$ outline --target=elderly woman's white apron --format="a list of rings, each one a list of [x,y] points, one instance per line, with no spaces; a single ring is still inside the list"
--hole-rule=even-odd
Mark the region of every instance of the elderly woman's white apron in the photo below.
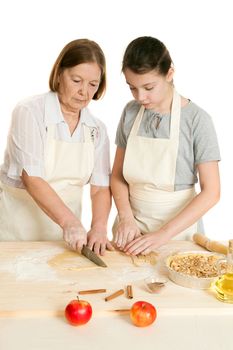
[[[94,147],[88,127],[83,126],[84,138],[84,142],[66,142],[55,139],[55,125],[48,125],[47,136],[45,150],[45,171],[46,175],[45,179],[57,193],[64,202],[73,212],[77,218],[81,219],[82,201],[82,193],[83,187],[88,181],[93,170],[94,162]],[[4,241],[21,240],[29,240],[33,241],[40,240],[62,240],[62,229],[43,212],[25,189],[14,188],[0,183],[0,240]]]

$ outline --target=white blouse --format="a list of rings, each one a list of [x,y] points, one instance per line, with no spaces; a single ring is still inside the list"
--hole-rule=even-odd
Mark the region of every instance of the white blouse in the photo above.
[[[44,150],[46,139],[46,132],[48,124],[56,124],[56,133],[55,137],[59,140],[70,142],[83,141],[83,132],[82,123],[90,128],[95,148],[94,155],[95,162],[93,172],[90,179],[90,184],[98,186],[109,186],[110,168],[110,162],[109,141],[105,125],[99,119],[95,118],[86,107],[81,112],[80,120],[77,127],[71,137],[68,125],[64,119],[60,106],[57,94],[51,91],[42,95],[38,95],[27,99],[19,103],[15,108],[13,112],[11,126],[9,131],[6,152],[5,150],[4,162],[0,170],[0,180],[6,184],[15,187],[24,188],[23,184],[20,177],[24,168],[29,176],[45,177],[44,160]]]

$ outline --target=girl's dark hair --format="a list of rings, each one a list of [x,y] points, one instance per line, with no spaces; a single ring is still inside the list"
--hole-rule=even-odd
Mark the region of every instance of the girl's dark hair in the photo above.
[[[165,76],[168,72],[172,64],[172,61],[169,52],[166,47],[162,42],[155,38],[148,36],[142,36],[144,37],[139,37],[134,40],[128,45],[126,49],[123,58],[122,69],[123,73],[127,68],[134,72],[134,73],[141,74],[147,73],[153,70],[155,70],[160,74]]]
[[[93,100],[98,100],[104,93],[106,89],[106,65],[105,58],[104,54],[102,50],[96,42],[86,39],[79,39],[69,42],[63,49],[57,58],[52,69],[49,80],[49,86],[51,91],[57,92],[59,87],[59,76],[62,71],[67,68],[70,68],[83,63],[97,63],[100,68],[101,72],[101,78],[99,86],[97,91],[93,97]]]

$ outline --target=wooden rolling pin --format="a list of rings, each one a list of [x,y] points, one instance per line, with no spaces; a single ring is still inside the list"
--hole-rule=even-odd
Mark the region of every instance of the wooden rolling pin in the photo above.
[[[216,252],[222,254],[227,255],[227,246],[224,245],[216,241],[213,241],[209,240],[206,236],[197,233],[193,235],[193,241],[199,245],[203,247],[212,252]]]

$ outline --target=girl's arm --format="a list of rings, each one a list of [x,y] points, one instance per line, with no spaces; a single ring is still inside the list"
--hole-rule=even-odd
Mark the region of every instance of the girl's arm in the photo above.
[[[131,208],[129,200],[129,190],[128,185],[123,176],[123,165],[125,153],[125,149],[123,148],[117,147],[111,178],[111,188],[114,200],[118,213],[118,217],[119,221],[116,227],[114,234],[114,241],[119,248],[122,249],[125,247],[126,243],[131,241],[137,237],[141,234],[139,229],[136,224]]]

